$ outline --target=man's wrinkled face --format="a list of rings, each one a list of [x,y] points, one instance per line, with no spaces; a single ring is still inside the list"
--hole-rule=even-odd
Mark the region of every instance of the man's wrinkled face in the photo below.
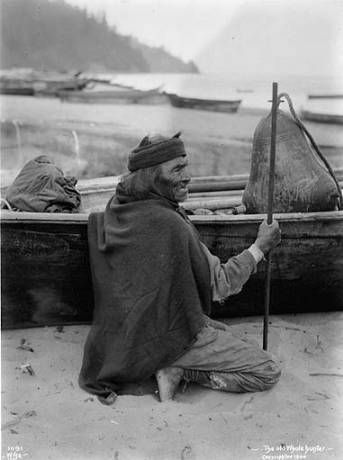
[[[187,156],[181,156],[161,164],[161,181],[163,188],[167,187],[166,194],[169,199],[172,199],[178,202],[184,202],[188,197],[188,185],[191,179],[188,170],[188,163]]]

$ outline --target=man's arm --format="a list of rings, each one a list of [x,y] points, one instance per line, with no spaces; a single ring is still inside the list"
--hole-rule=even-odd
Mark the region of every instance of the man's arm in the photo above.
[[[270,226],[265,221],[260,225],[257,237],[253,245],[236,256],[232,257],[225,263],[221,263],[218,257],[213,255],[203,243],[202,246],[207,257],[210,269],[211,279],[212,297],[213,301],[222,301],[232,295],[239,293],[251,274],[256,272],[258,263],[265,257],[263,256],[279,243],[281,239],[281,234],[278,224],[275,220]]]
[[[232,257],[225,263],[221,263],[218,257],[213,255],[203,243],[202,247],[207,257],[209,265],[211,277],[212,301],[222,301],[232,295],[239,293],[245,283],[249,278],[251,274],[256,272],[257,264],[256,260],[249,250],[245,250],[237,256]]]

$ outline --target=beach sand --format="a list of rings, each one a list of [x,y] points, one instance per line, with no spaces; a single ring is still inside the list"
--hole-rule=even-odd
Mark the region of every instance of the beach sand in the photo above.
[[[343,313],[335,313],[273,316],[270,320],[269,350],[280,360],[283,372],[280,382],[270,391],[258,393],[232,394],[211,390],[192,385],[177,394],[175,400],[162,403],[158,401],[154,379],[144,385],[125,388],[130,394],[119,395],[113,406],[104,406],[93,396],[86,393],[78,387],[77,379],[82,357],[83,345],[90,326],[70,326],[59,332],[56,328],[44,328],[4,331],[2,335],[2,458],[16,458],[7,454],[16,449],[26,459],[43,460],[52,459],[85,460],[89,459],[142,460],[219,460],[316,459],[343,459],[343,336],[342,331]],[[262,344],[262,318],[253,317],[226,321],[237,335]],[[27,365],[31,365],[34,375],[27,372]]]

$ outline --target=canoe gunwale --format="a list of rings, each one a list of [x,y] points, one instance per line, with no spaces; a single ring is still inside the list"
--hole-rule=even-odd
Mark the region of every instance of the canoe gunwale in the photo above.
[[[61,213],[22,212],[16,212],[5,210],[1,210],[1,223],[21,223],[34,221],[38,223],[52,222],[59,223],[84,223],[88,221],[88,217],[90,213],[77,213],[73,214]],[[266,218],[266,214],[241,214],[237,215],[190,215],[189,218],[195,224],[212,224],[225,225],[229,223],[257,223]],[[274,218],[281,222],[285,221],[290,222],[308,222],[331,221],[343,221],[343,211],[328,211],[324,212],[300,213],[280,213],[274,214]]]

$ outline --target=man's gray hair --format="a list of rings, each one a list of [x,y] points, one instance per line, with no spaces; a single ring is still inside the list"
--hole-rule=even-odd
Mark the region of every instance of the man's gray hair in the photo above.
[[[161,176],[162,170],[161,165],[156,165],[147,168],[139,169],[136,171],[123,175],[119,183],[121,187],[121,191],[126,195],[128,195],[140,200],[145,198],[149,193],[158,191],[158,184]]]

